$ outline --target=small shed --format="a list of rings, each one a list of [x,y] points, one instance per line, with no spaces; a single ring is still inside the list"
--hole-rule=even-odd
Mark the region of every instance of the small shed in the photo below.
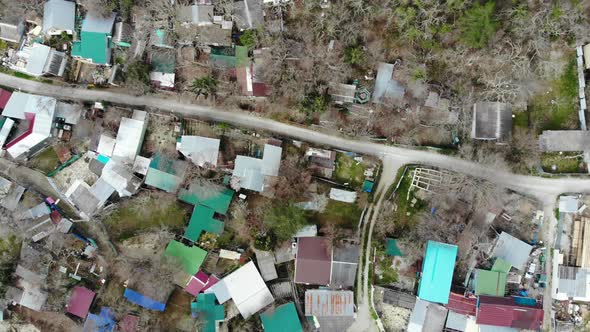
[[[506,280],[507,276],[506,273],[500,272],[478,269],[476,270],[475,287],[475,295],[482,295],[499,296],[503,297],[505,294]]]
[[[471,135],[473,139],[484,140],[492,140],[500,143],[504,143],[510,139],[512,128],[512,109],[510,104],[497,102],[479,102],[474,104],[473,108],[472,131]]]
[[[413,310],[410,316],[410,319],[407,330],[409,332],[436,331],[443,331],[444,329],[446,317],[447,317],[448,309],[438,304],[434,303],[418,298],[416,302]]]
[[[386,252],[388,256],[403,256],[403,254],[398,245],[397,244],[397,240],[395,239],[387,239],[386,242]]]
[[[157,301],[151,298],[129,288],[126,288],[124,292],[124,297],[129,301],[137,305],[150,310],[159,311],[165,311],[166,304]]]
[[[99,315],[89,313],[86,319],[84,326],[84,332],[111,332],[115,330],[116,325],[114,313],[112,311],[109,307],[102,307]]]
[[[265,281],[273,280],[278,278],[278,276],[275,265],[276,262],[273,253],[269,251],[263,251],[255,249],[256,258],[259,269],[262,276]]]

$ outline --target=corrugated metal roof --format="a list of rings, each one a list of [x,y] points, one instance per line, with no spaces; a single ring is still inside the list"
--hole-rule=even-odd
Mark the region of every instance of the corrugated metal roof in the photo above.
[[[278,307],[270,309],[260,314],[263,328],[267,332],[299,332],[303,331],[295,306],[293,302],[289,302]]]
[[[43,28],[42,32],[49,32],[50,29],[75,31],[75,2],[63,0],[49,0],[44,5]]]
[[[255,249],[257,264],[260,270],[262,276],[265,281],[273,280],[279,278],[275,267],[275,259],[272,253],[273,252],[257,250]]]
[[[383,104],[388,102],[402,99],[405,93],[405,88],[401,86],[399,82],[393,79],[394,68],[394,64],[383,63],[379,63],[377,75],[375,80],[375,84],[373,94],[373,102],[379,104]]]
[[[97,13],[92,12],[88,12],[83,22],[82,27],[82,32],[88,32],[101,33],[111,35],[113,28],[115,19],[117,14],[113,12],[110,16],[103,16]]]
[[[444,328],[448,310],[444,307],[438,304],[432,303],[418,298],[411,314],[407,330],[409,332],[438,332],[443,330]]]
[[[69,301],[67,305],[67,312],[72,314],[85,320],[96,293],[84,287],[76,286],[73,290],[72,294]]]
[[[446,306],[450,310],[460,314],[476,316],[477,301],[477,298],[473,297],[474,298],[467,298],[462,295],[456,293],[450,292],[449,300]]]
[[[458,247],[454,245],[432,241],[428,241],[426,249],[426,254],[423,262],[422,273],[422,277],[420,281],[418,292],[418,296],[423,299],[433,302],[445,304],[448,302]]]
[[[324,289],[318,289],[316,290],[307,290],[305,293],[305,316],[312,316],[323,317],[330,316],[354,316],[354,293],[351,291],[339,291]]]
[[[122,118],[117,135],[116,142],[112,155],[114,157],[119,158],[126,163],[133,164],[135,158],[140,152],[144,137],[147,125],[146,121],[127,118]],[[147,114],[146,112],[140,111],[134,111],[134,113],[139,112]]]
[[[506,277],[506,273],[500,272],[477,269],[476,273],[475,286],[475,294],[478,295],[503,296],[505,295]]]
[[[503,231],[500,235],[493,252],[492,257],[501,258],[519,270],[523,271],[532,248],[532,246]]]
[[[480,324],[509,327],[522,329],[537,330],[541,328],[544,314],[541,302],[534,306],[535,307],[520,305],[515,302],[514,297],[505,297],[479,296],[479,308],[477,314],[477,323]]]
[[[217,139],[199,136],[182,136],[179,144],[178,145],[178,150],[195,164],[202,167],[208,164],[212,166],[217,166],[220,144],[220,140]]]
[[[297,251],[295,266],[295,283],[299,283],[323,285],[329,284],[331,280],[331,252],[328,251],[328,247],[325,238],[321,237],[306,237],[302,238],[298,238]]]

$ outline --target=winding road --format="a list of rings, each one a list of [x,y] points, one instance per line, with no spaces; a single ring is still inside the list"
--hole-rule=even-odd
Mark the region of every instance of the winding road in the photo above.
[[[235,126],[267,131],[284,137],[288,137],[330,147],[380,157],[384,162],[384,172],[390,172],[393,176],[400,165],[411,163],[430,165],[488,180],[523,194],[537,198],[542,202],[547,216],[543,234],[546,241],[552,244],[555,234],[555,221],[552,214],[557,196],[563,193],[590,193],[590,178],[548,178],[519,175],[449,156],[427,151],[396,147],[348,137],[331,135],[295,125],[279,122],[237,109],[231,110],[192,104],[161,96],[133,96],[108,90],[92,90],[54,85],[23,79],[0,73],[0,85],[36,94],[51,96],[61,99],[79,101],[103,101],[135,107],[145,107],[184,116],[217,122],[224,122]],[[377,328],[369,317],[368,293],[370,289],[367,283],[370,242],[369,243],[362,272],[365,276],[365,284],[360,288],[361,304],[359,312],[360,320],[356,326],[364,330],[373,330]],[[549,326],[549,314],[551,307],[551,301],[545,301],[546,317],[545,326]],[[378,212],[374,212],[373,220],[365,221],[370,235]],[[550,255],[547,255],[546,266],[551,266]],[[552,298],[549,290],[545,295],[548,299]],[[380,193],[387,189],[380,188]],[[380,204],[376,204],[377,211]],[[362,323],[369,323],[362,327]]]

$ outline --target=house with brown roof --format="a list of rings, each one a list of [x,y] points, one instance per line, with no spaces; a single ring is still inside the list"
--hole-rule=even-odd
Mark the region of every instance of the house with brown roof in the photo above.
[[[332,257],[333,253],[328,244],[328,240],[323,237],[304,237],[298,239],[295,267],[295,283],[305,284],[326,285],[330,284],[332,268]]]

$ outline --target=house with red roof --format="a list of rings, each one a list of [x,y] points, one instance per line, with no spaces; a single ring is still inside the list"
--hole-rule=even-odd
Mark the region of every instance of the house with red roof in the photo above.
[[[446,306],[449,310],[460,314],[465,315],[475,316],[477,307],[477,297],[466,297],[460,294],[455,293],[451,292],[449,297],[449,301]]]
[[[330,284],[332,268],[332,257],[333,253],[329,246],[326,238],[322,237],[304,237],[298,239],[297,251],[295,263],[295,275],[294,279],[295,283],[305,284],[324,285]]]
[[[194,296],[197,296],[201,292],[203,292],[215,284],[220,280],[213,275],[208,275],[201,271],[191,277],[184,289],[185,291]]]
[[[89,311],[93,301],[96,293],[84,287],[76,286],[73,290],[72,294],[68,303],[66,306],[66,312],[78,317],[85,319]]]
[[[476,320],[477,324],[482,325],[488,325],[530,330],[540,330],[544,318],[544,314],[542,302],[530,298],[514,297],[505,297],[479,296]]]

